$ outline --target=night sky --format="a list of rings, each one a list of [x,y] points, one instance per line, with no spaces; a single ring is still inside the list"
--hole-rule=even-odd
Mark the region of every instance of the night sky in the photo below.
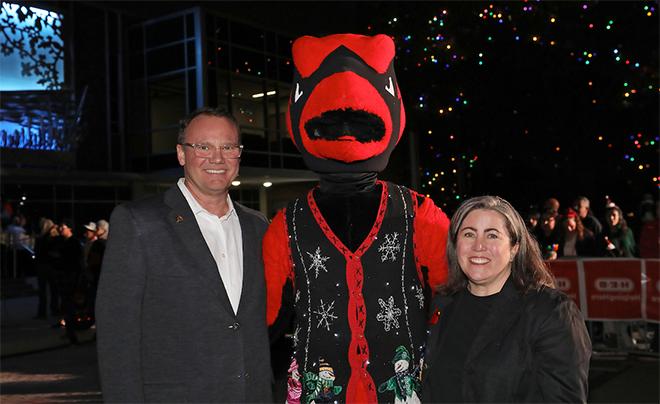
[[[429,195],[440,205],[452,209],[465,197],[489,193],[504,196],[522,211],[550,196],[558,197],[565,208],[578,195],[589,196],[597,213],[602,210],[607,195],[630,212],[635,210],[644,193],[658,194],[658,19],[656,2],[455,2],[451,3],[418,3],[413,7],[399,3],[386,3],[381,14],[381,21],[371,24],[367,32],[392,34],[398,46],[396,68],[408,113],[407,136],[419,135],[422,192]]]

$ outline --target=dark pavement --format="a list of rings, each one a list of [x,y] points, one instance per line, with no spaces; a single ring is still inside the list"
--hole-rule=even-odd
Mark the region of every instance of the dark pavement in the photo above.
[[[80,334],[82,344],[72,346],[64,336],[64,329],[50,327],[53,320],[32,320],[36,304],[36,296],[2,300],[2,355],[0,377],[0,403],[94,403],[102,401],[98,376],[93,329]],[[590,375],[590,403],[660,403],[660,369],[657,355],[637,353],[633,354],[618,354],[611,352],[596,352],[593,357]],[[278,398],[282,396],[283,388],[278,388]],[[284,385],[285,380],[279,380],[277,384]]]

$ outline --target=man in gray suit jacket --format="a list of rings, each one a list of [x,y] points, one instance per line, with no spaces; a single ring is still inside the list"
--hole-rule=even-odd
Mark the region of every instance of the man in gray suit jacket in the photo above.
[[[262,214],[231,201],[227,191],[238,173],[241,150],[238,126],[234,118],[224,111],[204,109],[192,114],[182,121],[177,148],[177,157],[184,170],[185,177],[162,195],[118,206],[112,214],[109,238],[103,264],[96,306],[99,363],[103,395],[107,402],[271,402],[272,375],[266,322],[265,287],[260,244],[268,222]]]

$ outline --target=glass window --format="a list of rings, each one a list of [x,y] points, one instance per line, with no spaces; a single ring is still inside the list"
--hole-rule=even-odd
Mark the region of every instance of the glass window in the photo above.
[[[276,134],[278,129],[279,111],[280,106],[279,97],[279,91],[273,83],[267,83],[267,89],[265,98],[266,100],[266,120],[267,126],[266,126],[269,131],[269,141],[273,142],[276,138]],[[279,150],[279,146],[273,149],[275,150]]]
[[[278,35],[278,55],[285,58],[291,58],[292,56],[291,50],[293,42],[293,39],[286,37]]]
[[[171,71],[181,69],[185,67],[185,61],[184,44],[180,43],[174,45],[147,51],[147,72],[149,76],[160,74]]]
[[[265,70],[266,78],[274,80],[278,80],[278,58],[277,58],[273,56],[266,55],[265,60],[265,66],[266,64]]]
[[[55,188],[55,198],[58,200],[70,200],[72,197],[72,186],[70,185],[56,185]]]
[[[216,106],[229,110],[230,93],[228,84],[229,76],[226,72],[216,71],[216,86],[217,102]]]
[[[130,52],[141,52],[143,49],[143,26],[136,26],[129,29],[128,34],[128,46]]]
[[[251,128],[247,128],[241,127],[241,141],[244,146],[245,153],[242,156],[242,161],[244,155],[249,154],[253,151],[263,151],[267,150],[267,145],[264,131]],[[265,162],[261,161],[258,165],[263,166]],[[262,161],[264,156],[261,156]]]
[[[231,39],[232,43],[238,44],[250,47],[259,51],[264,51],[264,43],[265,35],[263,31],[253,27],[241,23],[233,22],[231,24]]]
[[[242,127],[255,128],[265,128],[264,109],[264,99],[265,97],[263,81],[252,81],[234,77],[232,80],[232,107],[233,113]]]
[[[186,91],[184,77],[183,75],[176,75],[149,82],[149,99],[150,109],[151,129],[159,129],[174,125],[178,125],[179,120],[186,114],[186,102],[185,97]]]
[[[270,53],[274,55],[277,54],[277,35],[275,34],[270,32],[266,32],[266,52]]]
[[[178,132],[178,128],[169,128],[171,129],[158,130],[152,132],[152,154],[165,154],[174,153],[176,149],[177,140]]]
[[[215,28],[213,34],[215,35],[211,35],[210,38],[214,38],[221,41],[228,41],[228,32],[229,24],[226,19],[219,17],[215,17]]]
[[[216,47],[215,42],[211,41],[207,41],[206,59],[206,63],[208,67],[215,67],[217,64],[216,50],[215,49]]]
[[[75,186],[74,192],[77,200],[115,200],[115,192],[113,187],[95,186]]]
[[[195,110],[199,107],[197,104],[197,88],[196,81],[197,81],[196,77],[195,70],[189,70],[187,76],[188,81],[187,94],[188,98],[187,111],[191,111]]]
[[[286,82],[290,82],[293,78],[293,64],[290,58],[279,58],[279,80]]]
[[[53,221],[60,222],[64,219],[73,219],[73,204],[70,202],[57,202],[55,205],[54,217]]]
[[[150,126],[152,130],[151,143],[151,147],[152,153],[159,153],[172,152],[175,146],[179,120],[186,115],[186,96],[185,79],[183,75],[176,76],[149,82]]]
[[[215,35],[215,21],[216,17],[214,15],[210,14],[206,14],[205,17],[205,25],[206,37],[210,39],[212,39]]]
[[[238,48],[232,48],[232,58],[231,60],[232,64],[231,69],[233,72],[258,76],[263,76],[265,69],[263,53],[253,52]]]
[[[160,21],[145,26],[146,36],[146,45],[148,48],[177,41],[182,40],[184,36],[183,23],[183,17],[179,16],[168,20]]]
[[[218,107],[218,97],[216,77],[217,73],[215,69],[207,68],[206,92],[207,102],[210,107]]]
[[[280,86],[280,88],[277,99],[279,104],[279,111],[278,128],[280,132],[287,133],[288,131],[286,120],[286,115],[288,108],[289,101],[291,89],[289,86]]]
[[[187,59],[186,66],[188,67],[192,67],[196,66],[196,53],[195,42],[192,40],[186,42],[186,51]]]
[[[189,39],[190,38],[194,37],[195,32],[194,17],[192,13],[186,15],[186,35]]]

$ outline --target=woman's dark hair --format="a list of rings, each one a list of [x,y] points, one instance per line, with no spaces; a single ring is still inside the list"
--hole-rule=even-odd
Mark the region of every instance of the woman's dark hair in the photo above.
[[[625,232],[628,227],[623,212],[619,206],[614,205],[608,207],[606,211],[606,222],[609,230],[612,232],[617,230],[618,227],[619,231]],[[613,228],[610,224],[609,216],[612,211],[618,211],[619,220],[618,224]]]
[[[447,242],[447,256],[449,267],[449,274],[447,283],[439,289],[441,293],[450,294],[466,288],[469,281],[459,266],[456,248],[457,237],[463,222],[469,213],[475,210],[489,210],[499,213],[504,219],[507,232],[511,242],[511,246],[518,245],[518,250],[513,259],[511,266],[511,276],[517,289],[524,293],[532,289],[539,290],[542,286],[555,287],[554,278],[543,260],[538,244],[530,234],[520,214],[505,200],[496,196],[480,196],[469,199],[462,203],[452,217]]]

